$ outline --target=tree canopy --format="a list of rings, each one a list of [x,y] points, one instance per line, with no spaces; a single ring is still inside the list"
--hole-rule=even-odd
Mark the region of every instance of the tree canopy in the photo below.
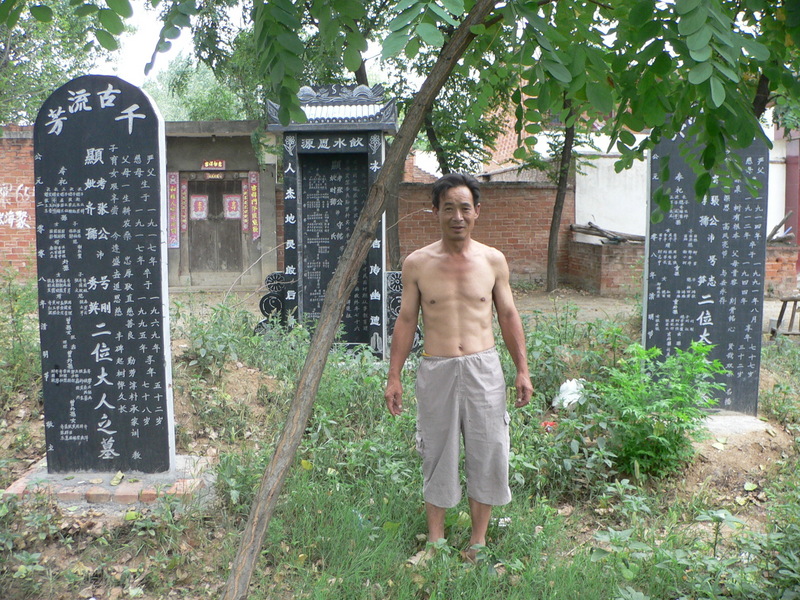
[[[686,149],[699,175],[694,191],[701,198],[714,182],[724,185],[741,173],[730,149],[744,147],[763,134],[759,120],[768,104],[795,105],[800,94],[797,75],[800,70],[800,5],[790,0],[677,0],[668,3],[649,0],[619,0],[609,4],[600,0],[514,0],[495,3],[488,17],[474,28],[475,39],[455,66],[450,81],[461,83],[445,89],[436,102],[448,111],[438,112],[435,103],[430,120],[467,147],[471,138],[468,127],[459,129],[456,135],[446,127],[462,119],[477,134],[505,104],[513,109],[521,144],[516,157],[523,159],[530,154],[538,136],[554,122],[567,126],[578,123],[581,130],[604,129],[622,156],[617,169],[627,168],[662,136],[675,137],[680,131],[695,142]],[[281,104],[281,121],[304,120],[295,94],[307,76],[307,41],[313,38],[325,50],[326,64],[340,65],[354,73],[362,66],[361,57],[369,41],[381,40],[383,58],[423,74],[473,5],[471,0],[381,0],[360,3],[355,0],[256,1],[252,9],[252,42],[257,56],[251,65],[264,85],[262,93]],[[663,189],[655,195],[662,211],[668,207],[668,194]],[[165,31],[173,35],[179,20],[166,19]],[[237,4],[232,0],[218,0],[221,6]],[[363,26],[370,16],[376,24]]]
[[[99,44],[98,39],[104,38],[90,18],[75,18],[68,0],[58,0],[50,2],[50,6],[36,5],[25,11],[25,3],[4,0],[0,6],[0,123],[32,123],[41,105],[53,90],[77,75],[84,73],[100,59],[108,56],[108,51]]]

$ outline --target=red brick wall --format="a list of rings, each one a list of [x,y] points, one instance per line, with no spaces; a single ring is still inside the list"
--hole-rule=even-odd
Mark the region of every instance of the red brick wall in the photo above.
[[[11,268],[18,270],[23,274],[35,274],[35,212],[32,127],[5,126],[0,139],[0,204],[0,269]]]
[[[798,259],[798,246],[776,245],[767,245],[767,256],[765,280],[765,295],[773,297],[779,297],[789,295],[797,289],[797,273],[796,266]]]
[[[487,182],[482,184],[481,213],[474,232],[475,239],[501,250],[506,255],[514,280],[542,281],[546,274],[547,247],[555,190],[552,185],[537,183]],[[0,268],[11,267],[30,274],[35,273],[35,249],[32,127],[4,127],[0,141]],[[601,245],[573,242],[568,227],[574,220],[574,191],[570,189],[565,204],[559,240],[559,271],[563,282],[603,295],[619,295],[640,293],[641,281],[643,246],[630,244]],[[439,227],[431,210],[430,183],[402,183],[399,189],[401,256],[405,256],[415,249],[439,239]],[[768,295],[780,296],[791,293],[796,287],[795,265],[799,247],[769,246],[765,290]],[[283,269],[283,189],[279,185],[276,190],[278,268]]]
[[[567,271],[562,272],[564,280],[574,286],[602,296],[615,296],[632,295],[642,292],[642,278],[644,266],[644,245],[631,243],[614,244],[595,244],[571,240],[568,245],[569,262]],[[765,295],[769,297],[778,297],[790,294],[797,286],[797,274],[795,268],[799,248],[795,246],[768,245],[767,250],[765,281]]]
[[[562,274],[565,280],[576,287],[603,296],[624,296],[640,293],[642,289],[643,260],[644,248],[643,244],[626,243],[617,245],[605,244],[595,244],[570,240],[568,247],[569,261],[567,270]]]

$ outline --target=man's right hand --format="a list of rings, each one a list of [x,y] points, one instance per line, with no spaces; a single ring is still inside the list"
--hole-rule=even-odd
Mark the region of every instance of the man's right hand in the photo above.
[[[387,408],[392,416],[399,416],[402,411],[402,385],[399,380],[388,380],[384,396]]]

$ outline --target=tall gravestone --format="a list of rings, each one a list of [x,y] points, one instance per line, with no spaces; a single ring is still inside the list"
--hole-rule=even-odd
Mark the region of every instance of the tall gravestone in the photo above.
[[[277,122],[277,106],[270,103],[271,130],[283,132],[284,167],[284,291],[283,308],[292,320],[315,322],[319,318],[326,290],[383,162],[385,150],[384,133],[396,130],[396,110],[393,101],[385,102],[381,86],[334,86],[315,88],[303,87],[298,95],[308,118],[307,123],[294,123],[282,128]],[[352,344],[367,344],[381,356],[386,350],[386,308],[384,236],[384,225],[382,220],[365,263],[362,267],[343,316],[343,341]]]
[[[145,93],[117,77],[88,75],[74,79],[54,92],[41,107],[34,128],[37,257],[44,405],[48,471],[52,473],[85,470],[101,472],[134,471],[149,473],[168,471],[174,466],[174,437],[167,299],[165,169],[164,121]]]
[[[728,193],[713,188],[700,204],[694,199],[695,174],[678,150],[679,139],[661,141],[651,153],[652,191],[658,187],[661,160],[669,160],[670,181],[664,182],[670,191],[671,210],[659,224],[650,224],[647,238],[644,325],[645,347],[659,347],[668,356],[678,349],[686,350],[694,340],[714,345],[709,358],[719,360],[730,373],[719,380],[726,387],[718,395],[720,408],[753,415],[757,412],[758,390],[762,333],[763,291],[765,271],[767,191],[769,157],[767,147],[761,141],[739,153],[747,175],[760,183],[758,195],[753,196],[743,181],[737,181]]]

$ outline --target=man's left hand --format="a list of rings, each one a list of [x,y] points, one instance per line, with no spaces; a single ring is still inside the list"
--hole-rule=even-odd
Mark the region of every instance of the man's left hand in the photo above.
[[[515,407],[520,408],[526,406],[530,401],[533,391],[531,381],[529,376],[525,374],[517,374],[515,383],[516,393],[516,398]]]

